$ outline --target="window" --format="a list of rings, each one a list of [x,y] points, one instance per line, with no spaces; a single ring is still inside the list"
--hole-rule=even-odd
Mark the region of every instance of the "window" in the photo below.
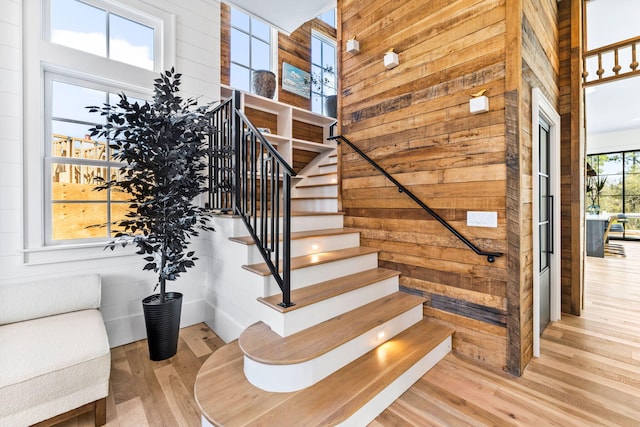
[[[124,17],[114,12],[77,0],[51,0],[50,9],[49,37],[51,42],[149,70],[159,70],[156,63],[157,53],[156,33],[159,23],[142,15],[129,13],[133,18]]]
[[[329,25],[334,28],[336,27],[336,9],[334,8],[318,16],[318,18]]]
[[[312,111],[322,114],[328,115],[326,100],[329,96],[336,95],[336,87],[337,83],[336,78],[336,42],[319,33],[313,31],[311,40],[312,66],[312,77],[313,81],[312,88]]]
[[[263,22],[240,11],[231,7],[231,41],[230,54],[231,58],[230,73],[230,83],[232,87],[249,92],[251,88],[252,72],[256,70],[267,70],[271,71],[271,27]]]
[[[109,191],[94,191],[96,177],[117,179],[119,165],[114,161],[107,141],[89,137],[89,129],[102,119],[99,114],[89,113],[85,106],[116,102],[118,92],[137,99],[150,99],[152,83],[166,63],[175,64],[175,18],[171,14],[141,2],[135,2],[137,9],[131,8],[132,0],[45,0],[24,2],[24,15],[34,18],[25,21],[24,42],[25,122],[30,124],[24,127],[25,154],[24,177],[25,226],[24,230],[25,262],[33,263],[101,256],[103,244],[116,231],[106,227],[86,227],[97,224],[104,224],[122,217],[128,208],[124,195]],[[95,246],[100,255],[85,254],[87,246]],[[64,247],[64,251],[49,250]]]
[[[48,243],[77,240],[77,239],[114,237],[109,222],[122,219],[128,208],[127,196],[110,190],[95,191],[96,178],[117,179],[119,164],[112,161],[112,154],[108,141],[91,138],[89,129],[98,124],[104,123],[103,117],[96,113],[90,113],[86,107],[88,105],[114,104],[118,102],[118,96],[106,86],[51,73],[45,73],[45,104],[47,113],[48,145],[45,150],[45,168],[50,179],[50,187],[47,192],[50,203],[50,220],[46,224]],[[104,223],[106,227],[89,227]]]
[[[599,209],[600,213],[605,212],[609,214],[625,214],[625,238],[640,239],[640,151],[625,151],[621,152],[602,154],[595,154],[587,156],[587,162],[593,171],[587,179],[587,185],[590,190],[586,196],[587,212],[593,209],[592,205],[596,205]],[[601,182],[601,190],[597,191],[593,188]]]

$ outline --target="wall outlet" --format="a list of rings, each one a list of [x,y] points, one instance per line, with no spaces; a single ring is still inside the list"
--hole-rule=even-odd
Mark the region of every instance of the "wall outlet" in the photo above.
[[[486,227],[497,228],[497,212],[473,211],[467,211],[467,226]]]

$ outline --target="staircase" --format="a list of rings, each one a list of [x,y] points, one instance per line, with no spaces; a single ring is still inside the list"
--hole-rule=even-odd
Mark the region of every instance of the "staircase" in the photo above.
[[[209,300],[214,301],[213,328],[227,341],[237,339],[213,354],[203,365],[196,379],[195,396],[202,413],[203,425],[243,426],[248,425],[274,426],[365,425],[371,421],[450,351],[453,329],[423,318],[423,298],[399,292],[398,272],[378,268],[377,249],[360,246],[358,231],[343,227],[343,215],[337,211],[337,181],[336,150],[318,156],[300,175],[304,177],[292,188],[291,249],[291,301],[296,305],[281,307],[281,291],[239,219],[228,215],[216,218],[216,238],[225,247],[218,250],[214,268],[221,272],[222,283],[216,283]]]

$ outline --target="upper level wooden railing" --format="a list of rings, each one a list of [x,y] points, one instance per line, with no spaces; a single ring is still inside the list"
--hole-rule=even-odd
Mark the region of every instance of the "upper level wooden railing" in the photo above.
[[[638,53],[640,42],[640,37],[637,37],[623,41],[587,51],[583,53],[583,71],[582,76],[583,82],[583,86],[587,86],[612,81],[618,79],[630,77],[634,75],[640,75],[640,71],[638,59]]]

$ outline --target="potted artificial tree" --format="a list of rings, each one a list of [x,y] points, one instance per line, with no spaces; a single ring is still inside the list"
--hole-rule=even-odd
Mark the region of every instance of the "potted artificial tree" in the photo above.
[[[181,75],[172,68],[155,80],[153,102],[132,102],[122,93],[117,104],[87,107],[92,112],[98,112],[105,117],[105,124],[91,129],[91,137],[96,135],[107,138],[114,160],[122,162],[118,179],[101,180],[97,187],[98,191],[109,188],[129,194],[130,209],[124,218],[113,223],[119,230],[107,247],[113,250],[117,246],[135,245],[146,262],[143,269],[157,272],[157,281],[154,291],[159,288],[159,293],[142,299],[151,360],[164,360],[176,354],[182,301],[182,293],[166,291],[166,282],[175,280],[198,260],[188,248],[190,237],[198,235],[198,230],[213,230],[208,225],[208,211],[193,203],[196,197],[207,190],[206,168],[209,151],[206,137],[210,131],[210,105],[198,106],[194,97],[184,100],[178,96]]]

